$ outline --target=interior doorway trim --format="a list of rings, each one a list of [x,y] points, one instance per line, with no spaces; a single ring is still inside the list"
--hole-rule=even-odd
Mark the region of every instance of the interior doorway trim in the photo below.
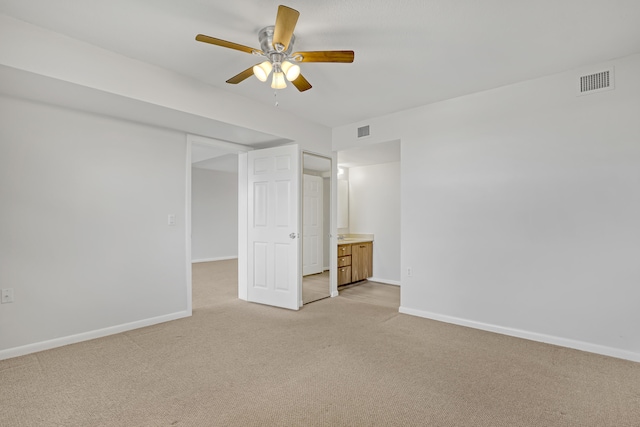
[[[194,143],[205,145],[216,148],[224,150],[229,151],[229,153],[238,153],[251,151],[254,149],[248,146],[207,137],[191,134],[187,134],[187,140],[190,146]]]

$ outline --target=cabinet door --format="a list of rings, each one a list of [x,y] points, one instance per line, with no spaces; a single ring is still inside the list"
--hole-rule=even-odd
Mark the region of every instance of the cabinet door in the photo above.
[[[352,245],[352,261],[351,259],[352,267],[352,281],[354,282],[363,280],[372,277],[372,242],[366,242]]]

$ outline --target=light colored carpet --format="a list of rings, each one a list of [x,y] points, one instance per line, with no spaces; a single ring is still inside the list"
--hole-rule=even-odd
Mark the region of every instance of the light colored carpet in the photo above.
[[[197,264],[194,268],[194,297],[202,296],[207,303],[197,302],[193,317],[0,362],[0,425],[5,426],[471,426],[517,426],[640,427],[640,364],[489,333],[399,314],[394,309],[340,297],[317,301],[296,312],[238,301],[233,275]],[[226,270],[236,266],[228,261]]]
[[[364,281],[339,287],[339,293],[341,297],[348,298],[355,301],[379,305],[398,310],[400,306],[400,286],[390,285],[366,280]]]
[[[308,275],[303,277],[302,288],[302,295],[303,303],[307,304],[330,296],[330,280],[329,271],[324,271],[323,273]]]

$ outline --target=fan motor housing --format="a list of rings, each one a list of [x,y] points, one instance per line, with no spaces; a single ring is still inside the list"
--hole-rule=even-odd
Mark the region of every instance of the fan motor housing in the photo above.
[[[293,49],[293,46],[295,42],[295,35],[292,34],[287,50],[280,52],[279,53],[273,45],[273,38],[275,26],[267,26],[259,31],[259,40],[261,49],[267,57],[271,58],[273,54],[274,55],[283,55],[284,58],[289,57]]]

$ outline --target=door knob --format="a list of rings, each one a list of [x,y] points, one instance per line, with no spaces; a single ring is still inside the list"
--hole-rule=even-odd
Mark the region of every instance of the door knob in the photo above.
[[[289,236],[291,239],[295,239],[297,237],[296,233],[290,233]]]

